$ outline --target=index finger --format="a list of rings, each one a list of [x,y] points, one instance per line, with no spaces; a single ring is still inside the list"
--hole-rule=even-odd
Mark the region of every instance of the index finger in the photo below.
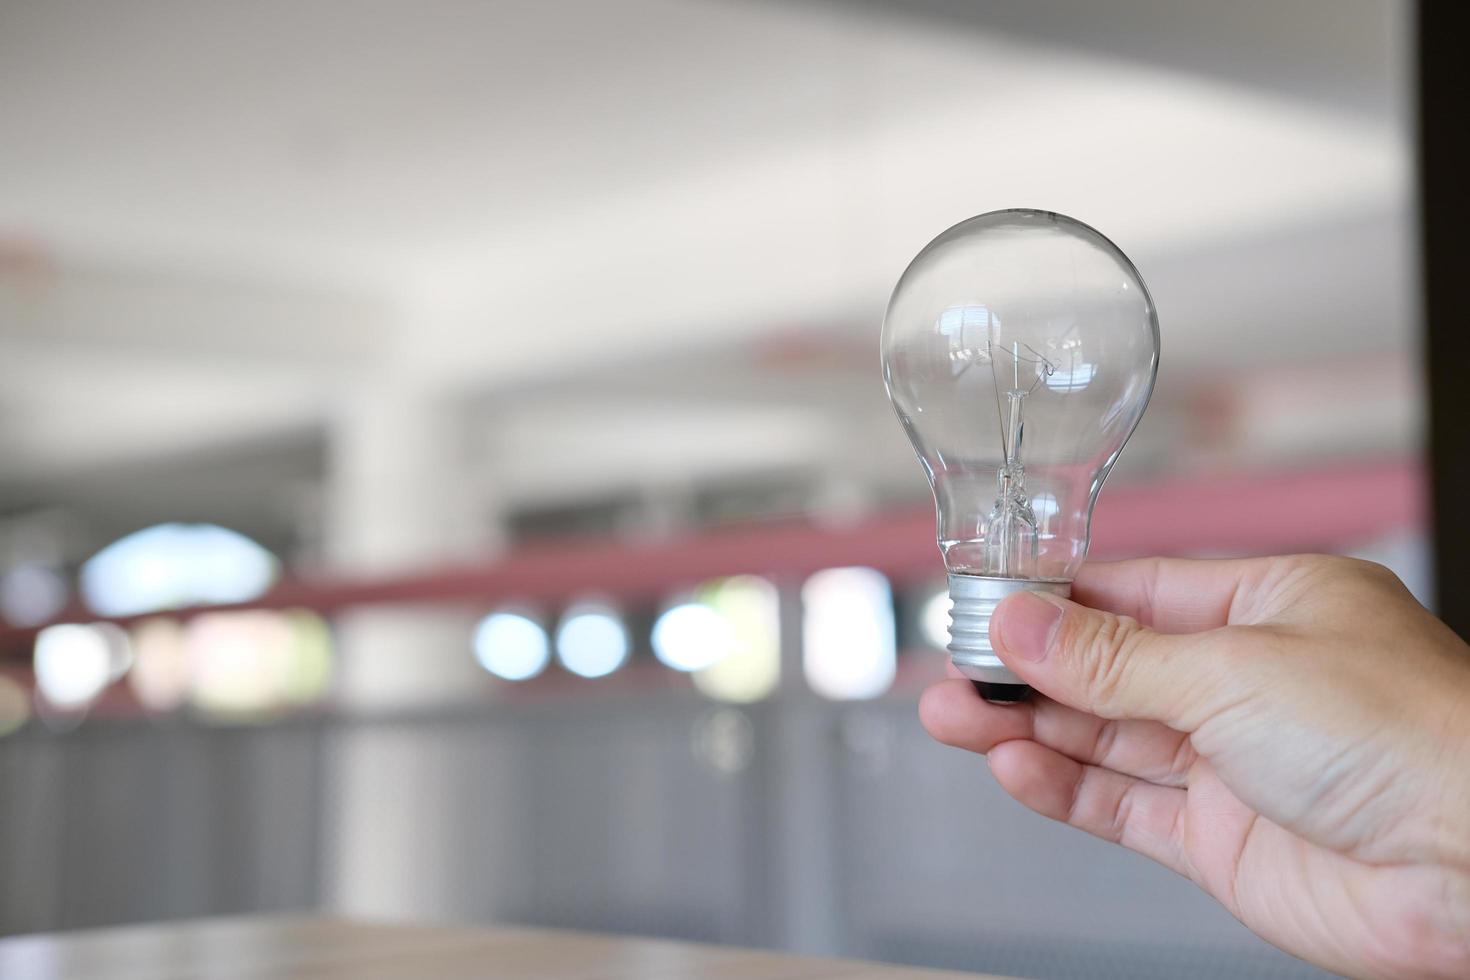
[[[1091,562],[1084,565],[1073,583],[1072,598],[1083,605],[1133,618],[1160,633],[1192,633],[1226,626],[1239,590],[1250,574],[1253,559],[1197,559],[1147,558],[1112,562]]]

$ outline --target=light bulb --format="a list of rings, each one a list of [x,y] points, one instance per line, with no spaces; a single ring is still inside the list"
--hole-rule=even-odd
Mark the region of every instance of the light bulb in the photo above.
[[[998,660],[989,642],[989,619],[998,601],[1014,591],[1031,590],[1067,595],[1088,548],[1092,511],[1106,476],[1141,417],[1154,387],[1160,339],[1153,302],[1136,268],[1120,250],[1092,227],[1053,212],[1017,209],[985,213],[954,226],[926,246],[902,274],[889,304],[882,333],[882,362],[889,395],[935,493],[939,545],[947,568],[952,606],[949,651],[956,666],[992,701],[1019,700],[1030,690]]]

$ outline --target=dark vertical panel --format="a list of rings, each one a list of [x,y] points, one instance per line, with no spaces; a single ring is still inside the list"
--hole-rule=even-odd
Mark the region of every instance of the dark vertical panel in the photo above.
[[[1463,0],[1421,0],[1418,11],[1420,188],[1427,359],[1437,611],[1460,636],[1470,638],[1470,387],[1465,372],[1470,360],[1470,169],[1470,119],[1467,115],[1467,95],[1470,91],[1470,59],[1465,56],[1467,14]]]
[[[61,920],[63,891],[60,872],[64,850],[61,815],[64,811],[65,749],[55,741],[34,737],[34,731],[9,736],[0,741],[0,936],[55,928]]]
[[[208,915],[309,908],[317,903],[316,841],[318,772],[315,727],[303,722],[284,722],[273,728],[218,728],[177,721],[155,723],[99,720],[62,734],[36,728],[7,740],[0,757],[0,816],[15,818],[17,826],[0,826],[0,932],[36,931]]]

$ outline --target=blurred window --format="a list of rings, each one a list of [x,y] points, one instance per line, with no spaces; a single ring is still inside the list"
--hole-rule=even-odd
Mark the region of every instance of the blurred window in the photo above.
[[[196,605],[246,602],[262,596],[275,580],[279,566],[271,553],[245,536],[217,525],[168,523],[149,527],[122,538],[93,555],[82,567],[80,585],[87,605],[99,615],[125,616]]]
[[[803,668],[807,682],[818,695],[836,700],[870,699],[882,695],[890,688],[896,673],[895,632],[891,588],[884,575],[870,568],[837,568],[814,573],[803,585]]]

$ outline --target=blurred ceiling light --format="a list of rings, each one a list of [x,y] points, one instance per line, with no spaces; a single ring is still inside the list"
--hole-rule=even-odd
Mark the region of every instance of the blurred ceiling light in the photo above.
[[[701,590],[701,596],[709,606],[721,615],[729,625],[734,645],[727,655],[711,665],[694,672],[693,683],[703,694],[718,700],[739,703],[758,701],[770,695],[780,681],[780,648],[779,593],[771,582],[755,576],[740,576],[727,579]]]
[[[31,716],[30,700],[25,688],[12,678],[0,675],[0,738],[10,734],[24,726]]]
[[[183,627],[174,620],[159,618],[147,620],[136,625],[131,633],[135,662],[128,676],[129,685],[140,703],[151,711],[164,712],[176,709],[184,702],[190,687],[189,659],[185,649]]]
[[[726,617],[703,601],[688,601],[671,606],[662,613],[654,624],[651,636],[652,647],[657,658],[668,667],[684,672],[697,671],[709,667],[734,652],[736,645],[733,627]]]
[[[890,585],[882,574],[870,568],[834,568],[815,573],[803,584],[803,669],[808,683],[817,694],[835,700],[870,699],[884,694],[892,684],[896,670],[894,623]]]
[[[949,641],[950,615],[952,604],[947,588],[937,592],[925,601],[919,612],[918,626],[921,637],[926,644],[940,650],[946,649]]]
[[[9,570],[0,579],[0,616],[15,626],[26,627],[39,625],[52,619],[62,611],[67,601],[69,589],[63,576],[53,568],[32,564],[23,564]]]
[[[183,630],[183,642],[189,668],[189,701],[203,713],[244,718],[262,715],[282,706],[285,681],[290,669],[292,656],[292,635],[289,621],[281,613],[261,610],[202,614],[188,621]]]
[[[548,636],[542,626],[530,617],[519,613],[501,611],[486,616],[477,626],[472,640],[476,659],[485,670],[502,679],[514,681],[526,680],[540,674],[546,667],[550,657]]]
[[[626,661],[630,647],[628,633],[616,611],[609,606],[598,603],[584,603],[572,607],[564,615],[556,633],[556,645],[557,655],[566,669],[582,677],[595,678],[607,675],[618,669]]]
[[[107,632],[93,625],[63,624],[44,628],[36,636],[33,657],[36,684],[42,696],[52,705],[62,708],[78,708],[86,705],[99,695],[114,677],[114,642]]]
[[[257,598],[269,588],[277,575],[277,561],[267,550],[241,534],[216,525],[171,523],[150,527],[127,536],[102,549],[82,566],[80,582],[83,595],[90,608],[104,615],[132,615],[192,605],[241,602]]]

